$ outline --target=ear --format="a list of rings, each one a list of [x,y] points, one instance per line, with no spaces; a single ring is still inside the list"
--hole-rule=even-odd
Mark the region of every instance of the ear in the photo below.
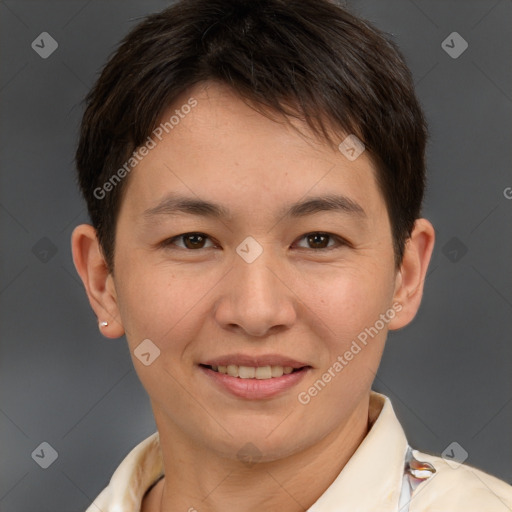
[[[399,329],[410,323],[413,319],[418,311],[423,293],[424,281],[433,250],[435,239],[435,232],[431,223],[427,220],[422,218],[416,220],[411,236],[407,241],[405,246],[403,259],[400,269],[397,273],[395,283],[395,290],[393,298],[393,303],[399,303],[402,308],[399,312],[389,323],[389,330]]]
[[[102,334],[109,338],[118,338],[124,334],[124,329],[120,317],[114,280],[112,275],[109,271],[98,241],[95,229],[91,225],[81,224],[74,229],[71,240],[73,260],[77,271],[84,284],[91,306],[100,322],[107,321],[108,325],[101,328]]]

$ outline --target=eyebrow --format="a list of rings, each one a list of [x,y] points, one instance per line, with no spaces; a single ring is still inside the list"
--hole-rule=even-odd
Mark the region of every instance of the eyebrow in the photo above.
[[[215,203],[197,198],[172,194],[167,196],[159,203],[155,206],[148,209],[143,212],[144,218],[148,220],[158,216],[169,216],[176,215],[181,213],[214,218],[228,218],[232,216],[230,210],[221,204]],[[350,215],[361,218],[367,218],[366,214],[363,208],[357,202],[343,195],[331,194],[327,195],[307,198],[301,201],[286,206],[276,215],[280,218],[288,217],[297,218],[328,211],[333,211]]]

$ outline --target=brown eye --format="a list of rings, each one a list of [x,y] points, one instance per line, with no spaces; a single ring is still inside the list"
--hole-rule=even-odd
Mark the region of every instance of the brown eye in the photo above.
[[[315,249],[319,249],[326,248],[330,238],[330,236],[326,234],[319,233],[315,233],[313,234],[307,235],[307,241],[310,247],[311,248]]]
[[[302,236],[299,240],[298,247],[305,249],[321,250],[322,249],[333,249],[347,244],[338,236],[323,232],[314,232]],[[305,241],[306,245],[302,242]]]
[[[202,233],[185,233],[166,240],[161,243],[161,247],[173,249],[173,245],[181,249],[195,250],[212,247],[214,246],[209,237]],[[206,245],[208,242],[210,245]]]
[[[198,249],[203,248],[207,237],[200,234],[192,233],[194,234],[190,234],[184,235],[182,237],[185,246],[189,249]]]

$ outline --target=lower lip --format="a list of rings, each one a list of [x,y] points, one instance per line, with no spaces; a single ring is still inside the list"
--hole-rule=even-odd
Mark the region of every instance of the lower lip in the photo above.
[[[199,365],[199,369],[220,388],[238,397],[248,399],[265,399],[274,397],[298,384],[308,372],[309,368],[305,368],[299,371],[278,377],[267,379],[244,379],[217,372]]]

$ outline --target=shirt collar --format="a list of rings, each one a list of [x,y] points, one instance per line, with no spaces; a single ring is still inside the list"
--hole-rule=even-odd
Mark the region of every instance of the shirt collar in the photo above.
[[[372,391],[370,397],[369,414],[370,430],[353,455],[335,480],[312,506],[309,512],[330,512],[351,511],[393,512],[397,510],[404,472],[404,460],[408,446],[404,432],[394,413],[390,400],[385,396]],[[124,459],[113,474],[109,484],[86,512],[134,512],[139,512],[142,500],[147,491],[164,473],[163,459],[159,441],[159,433],[156,432],[137,445]]]
[[[372,391],[370,397],[369,420],[372,427],[353,455],[335,480],[312,506],[309,512],[339,512],[343,511],[352,512],[364,511],[381,512],[396,512],[402,487],[404,471],[404,460],[408,446],[404,432],[394,412],[391,402],[386,396]]]

